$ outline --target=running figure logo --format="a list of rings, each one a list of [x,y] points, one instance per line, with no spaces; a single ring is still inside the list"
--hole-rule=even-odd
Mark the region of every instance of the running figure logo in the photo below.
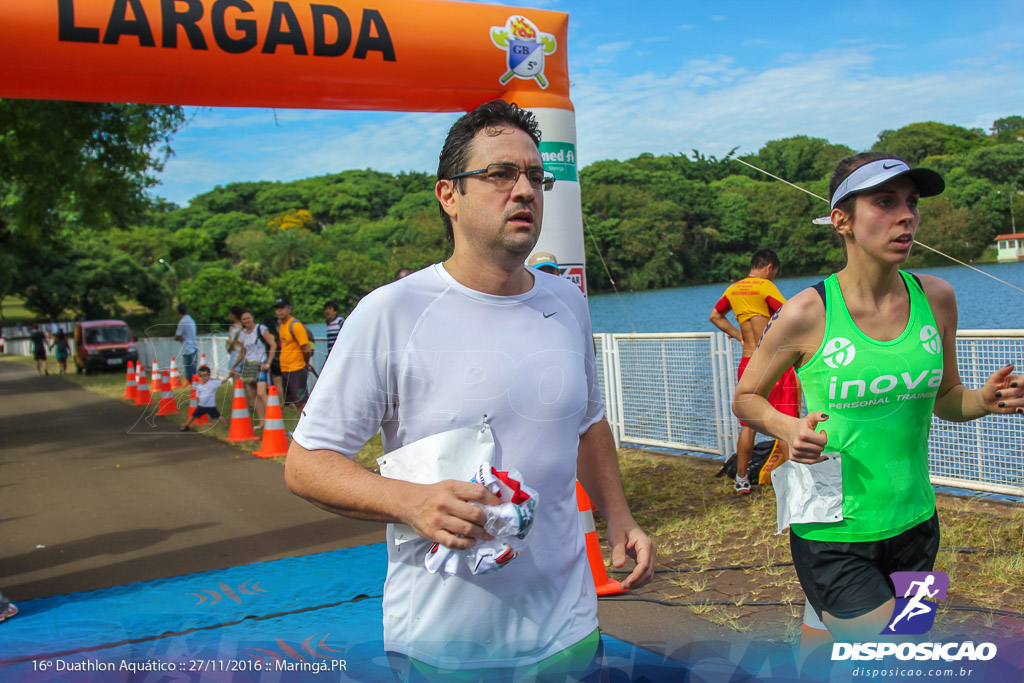
[[[889,574],[897,591],[892,620],[880,634],[884,635],[897,634],[914,635],[925,634],[934,624],[937,604],[925,598],[934,598],[945,601],[949,585],[948,575],[943,572],[932,572],[896,572]]]
[[[920,336],[923,348],[929,353],[933,355],[939,355],[941,352],[941,338],[936,328],[930,325],[926,325],[921,329]]]
[[[850,365],[853,361],[856,355],[856,349],[852,342],[848,339],[840,337],[836,337],[829,340],[825,345],[822,351],[824,362],[830,367],[836,369],[840,367]]]
[[[504,86],[514,77],[525,79],[535,79],[541,88],[548,88],[548,82],[544,75],[544,55],[555,53],[557,46],[555,35],[540,32],[537,26],[524,16],[510,16],[504,26],[491,26],[491,39],[496,46],[507,51],[507,71],[498,80]]]

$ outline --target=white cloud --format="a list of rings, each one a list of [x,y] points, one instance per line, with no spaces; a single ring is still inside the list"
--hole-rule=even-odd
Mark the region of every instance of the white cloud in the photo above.
[[[577,111],[577,129],[581,164],[608,158],[624,159],[643,153],[688,153],[691,148],[720,157],[737,145],[743,153],[755,152],[769,140],[799,135],[820,137],[861,150],[872,146],[879,131],[929,119],[973,127],[987,127],[995,117],[990,113],[1024,111],[1024,95],[1019,87],[1024,68],[1014,67],[1003,73],[972,69],[934,74],[877,75],[870,72],[874,57],[870,48],[822,52],[757,72],[741,69],[727,59],[688,62],[674,73],[649,72],[617,80],[606,73],[578,75],[574,80],[578,86],[572,94]],[[608,103],[600,94],[616,100]]]
[[[719,158],[736,146],[743,153],[756,152],[766,141],[797,135],[820,137],[861,150],[870,147],[881,130],[929,120],[987,129],[996,118],[1024,112],[1024,63],[1012,61],[991,65],[965,60],[936,74],[905,70],[873,71],[877,61],[891,61],[893,46],[863,45],[833,49],[813,54],[784,53],[769,67],[753,68],[726,56],[676,63],[641,61],[648,70],[627,77],[617,73],[609,63],[624,59],[632,41],[616,41],[571,56],[580,162],[584,165],[606,158],[626,159],[644,152],[689,154],[692,147]],[[372,168],[387,172],[435,170],[441,142],[457,114],[389,114],[278,109],[274,110],[202,109],[171,144],[179,154],[169,160],[156,193],[180,204],[218,184],[257,179],[289,180],[354,168]]]
[[[629,49],[632,45],[634,41],[619,41],[615,42],[607,43],[600,45],[595,49],[600,52],[620,52]]]

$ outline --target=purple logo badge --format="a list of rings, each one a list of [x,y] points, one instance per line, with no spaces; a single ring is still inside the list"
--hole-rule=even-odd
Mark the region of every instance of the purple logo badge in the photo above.
[[[880,634],[885,635],[897,634],[914,635],[924,634],[933,627],[937,605],[928,599],[945,600],[949,585],[948,575],[939,571],[932,572],[896,572],[889,574],[894,584],[896,598],[892,618]]]

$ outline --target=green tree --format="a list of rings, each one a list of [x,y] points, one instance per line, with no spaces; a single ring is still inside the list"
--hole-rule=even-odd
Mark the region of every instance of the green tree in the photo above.
[[[1019,187],[1024,187],[1024,144],[1004,144],[973,150],[966,158],[964,166],[969,174],[978,177],[985,178],[996,184],[1012,184]]]
[[[348,302],[352,297],[351,289],[339,278],[338,267],[334,264],[320,263],[311,265],[304,269],[287,271],[273,278],[269,284],[270,290],[277,296],[284,295],[290,298],[293,308],[293,315],[300,320],[307,322],[321,319],[323,315],[323,306],[326,301]]]
[[[218,254],[225,254],[227,239],[231,236],[242,231],[260,227],[262,222],[257,216],[239,211],[230,211],[225,213],[216,213],[202,223],[201,230],[211,237]]]
[[[49,319],[57,319],[66,309],[87,320],[121,315],[120,301],[134,299],[143,305],[157,310],[166,300],[166,292],[153,270],[140,264],[131,255],[105,244],[91,235],[80,235],[58,248],[48,246],[37,249],[32,262],[24,264],[20,273],[26,308]]]
[[[16,234],[32,239],[52,235],[63,225],[83,225],[97,227],[128,224],[141,216],[149,203],[145,192],[156,183],[153,173],[160,170],[169,152],[170,136],[185,123],[181,107],[131,104],[91,103],[2,99],[0,103],[0,218],[0,243],[7,242]]]
[[[903,158],[912,166],[918,165],[920,161],[929,156],[947,154],[963,154],[977,147],[989,144],[987,138],[981,129],[967,129],[959,126],[934,122],[912,123],[897,130],[885,130],[878,134],[878,140],[872,147],[872,151],[883,151]]]
[[[1015,115],[997,119],[993,124],[990,130],[997,139],[999,143],[1019,143],[1024,142],[1024,116]]]
[[[271,291],[265,287],[245,280],[233,271],[215,267],[202,269],[192,278],[181,285],[179,292],[181,300],[188,305],[190,314],[194,319],[201,330],[211,331],[226,328],[229,308],[235,305],[251,308],[262,313],[267,312],[273,299]]]
[[[854,153],[846,146],[830,144],[826,139],[794,136],[789,138],[767,142],[754,159],[754,163],[762,169],[791,182],[802,183],[820,179],[829,175],[839,160]]]

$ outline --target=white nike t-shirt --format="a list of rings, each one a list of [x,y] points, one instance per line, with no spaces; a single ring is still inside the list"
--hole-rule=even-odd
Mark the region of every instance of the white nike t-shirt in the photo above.
[[[430,542],[420,539],[397,546],[388,525],[388,573],[383,597],[384,647],[436,666],[460,668],[512,666],[537,662],[580,641],[597,627],[597,604],[575,497],[576,463],[579,436],[603,418],[604,408],[597,379],[590,320],[584,297],[571,281],[534,271],[534,287],[522,295],[506,297],[488,295],[462,286],[439,263],[368,294],[346,321],[293,435],[303,448],[333,450],[351,457],[380,429],[385,453],[442,431],[479,424],[486,413],[497,447],[497,467],[519,469],[525,483],[540,492],[540,501],[527,547],[521,555],[495,574],[473,576],[463,564],[454,578],[427,572],[422,563]]]

